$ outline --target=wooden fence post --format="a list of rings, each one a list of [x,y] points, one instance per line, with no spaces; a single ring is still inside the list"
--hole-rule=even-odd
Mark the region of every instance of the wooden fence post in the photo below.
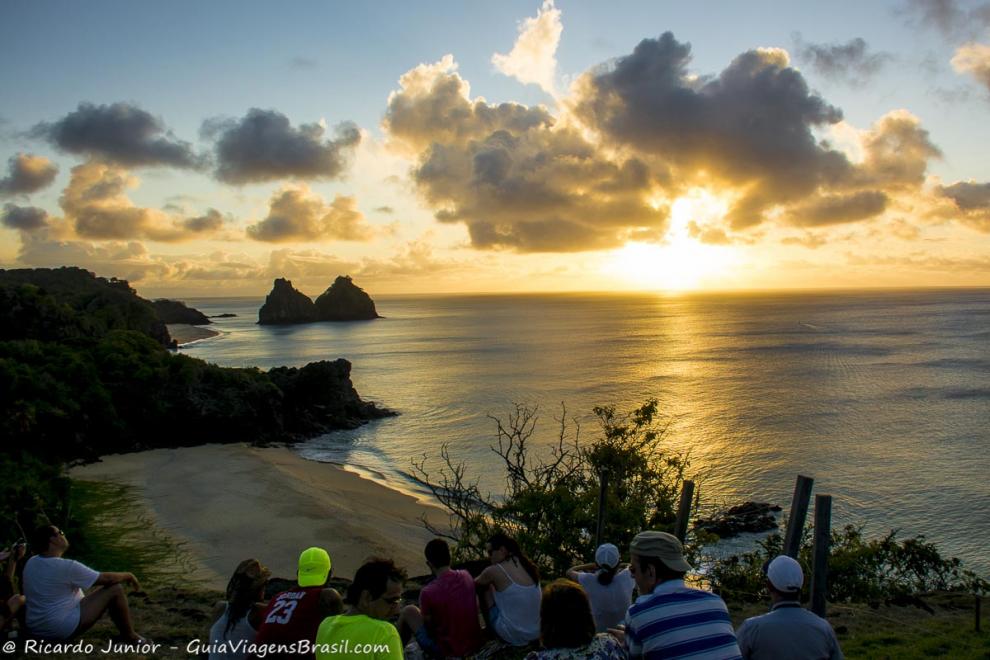
[[[800,544],[814,482],[814,478],[798,475],[790,508],[784,542],[783,554],[796,559],[800,548]]]
[[[694,495],[695,485],[694,481],[684,480],[683,484],[675,526],[675,536],[683,543],[685,539]]]
[[[811,588],[811,611],[821,617],[826,617],[827,601],[827,583],[828,559],[830,548],[830,532],[832,499],[831,495],[817,495],[815,502],[814,542],[813,551],[813,568]]]
[[[603,470],[600,475],[600,488],[596,534],[595,547],[600,546],[603,540],[606,510],[606,503],[608,484],[608,474],[607,470]]]

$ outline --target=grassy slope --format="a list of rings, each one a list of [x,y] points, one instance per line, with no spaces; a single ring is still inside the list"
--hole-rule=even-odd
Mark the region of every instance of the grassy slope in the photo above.
[[[185,577],[188,566],[183,549],[142,517],[132,496],[124,486],[75,481],[73,485],[73,517],[85,531],[69,554],[97,569],[133,571],[141,581],[143,591],[129,596],[136,630],[164,647],[156,657],[189,658],[184,649],[190,640],[206,638],[213,606],[223,594],[199,585]],[[914,607],[885,606],[874,609],[865,605],[831,606],[829,619],[836,629],[846,658],[875,660],[923,658],[990,659],[990,617],[984,616],[984,633],[974,633],[974,601],[972,595],[936,594],[923,599],[936,610],[934,615]],[[85,636],[100,649],[116,632],[109,620],[105,618]],[[764,606],[729,604],[733,622],[738,625],[747,617],[765,612]],[[140,656],[114,655],[119,658]]]

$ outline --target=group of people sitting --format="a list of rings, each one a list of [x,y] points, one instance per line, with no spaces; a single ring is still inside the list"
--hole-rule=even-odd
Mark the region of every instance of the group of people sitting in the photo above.
[[[628,564],[621,563],[619,548],[607,543],[597,549],[594,562],[575,566],[562,577],[542,587],[539,571],[513,538],[498,532],[487,541],[490,564],[476,576],[451,566],[450,548],[442,538],[430,541],[423,552],[433,577],[421,590],[417,604],[402,605],[405,574],[389,559],[369,559],[356,572],[343,597],[329,585],[332,563],[326,549],[310,547],[299,556],[295,585],[265,600],[270,571],[254,558],[241,561],[227,585],[225,601],[218,606],[204,651],[213,660],[241,660],[255,657],[333,659],[463,658],[478,653],[488,642],[531,649],[525,660],[660,658],[725,659],[810,659],[843,657],[831,625],[799,605],[804,576],[799,563],[788,556],[777,557],[764,568],[773,607],[768,614],[748,619],[734,631],[726,605],[718,595],[685,585],[684,576],[691,568],[675,535],[645,530],[632,539]],[[133,629],[123,585],[139,586],[131,573],[99,573],[62,556],[69,544],[62,531],[50,525],[37,531],[31,541],[35,553],[24,566],[23,581],[27,628],[30,635],[59,640],[77,637],[108,611],[123,640],[142,640]],[[86,596],[82,590],[100,586]]]

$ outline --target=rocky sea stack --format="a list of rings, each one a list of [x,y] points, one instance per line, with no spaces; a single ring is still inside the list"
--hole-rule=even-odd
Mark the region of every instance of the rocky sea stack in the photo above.
[[[289,324],[308,323],[318,321],[345,321],[368,320],[379,318],[373,300],[365,291],[353,283],[349,276],[338,276],[331,286],[317,298],[315,304],[304,294],[293,288],[291,282],[283,278],[275,279],[272,291],[259,311],[259,324]]]
[[[315,306],[310,298],[293,287],[291,281],[283,278],[279,278],[274,281],[273,289],[266,298],[265,302],[259,311],[259,324],[265,325],[307,323],[316,321]]]
[[[315,301],[317,319],[321,321],[339,321],[370,320],[379,318],[373,300],[365,291],[353,283],[349,276],[338,276],[331,286],[322,294]]]

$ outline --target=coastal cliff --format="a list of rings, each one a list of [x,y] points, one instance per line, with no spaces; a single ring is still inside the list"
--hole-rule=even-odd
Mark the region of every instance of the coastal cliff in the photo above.
[[[310,298],[293,287],[291,281],[280,277],[274,281],[272,290],[259,310],[259,325],[282,325],[329,321],[333,322],[363,320],[372,320],[380,317],[377,313],[374,302],[365,291],[353,283],[352,279],[346,275],[337,277],[330,287],[313,302]]]

